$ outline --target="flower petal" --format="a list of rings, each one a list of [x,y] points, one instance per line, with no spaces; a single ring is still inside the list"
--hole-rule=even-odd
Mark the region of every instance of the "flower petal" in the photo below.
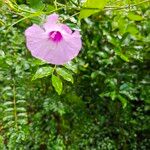
[[[33,25],[25,30],[25,35],[29,37],[36,37],[38,33],[40,35],[44,33],[44,30],[39,26],[35,24],[33,24]]]
[[[72,33],[72,30],[66,25],[57,23],[58,17],[58,15],[57,14],[53,14],[48,17],[47,21],[44,25],[45,30],[39,26],[37,25],[33,25],[30,27],[25,31],[26,39],[26,43],[27,47],[31,52],[31,54],[35,57],[45,61],[49,63],[58,65],[62,65],[68,62],[78,55],[79,52],[82,46],[81,36],[79,32],[77,31],[76,31]],[[62,40],[58,42],[56,42],[50,39],[49,37],[49,33],[53,31],[58,31],[60,32],[62,36]]]
[[[44,30],[48,30],[51,26],[56,24],[58,20],[59,15],[55,13],[52,14],[47,17],[46,23],[42,26],[46,29]]]
[[[66,25],[64,24],[60,24],[60,27],[67,32],[67,33],[72,34],[72,30]]]
[[[68,62],[78,55],[78,54],[80,50],[82,45],[81,40],[81,39],[80,35],[78,31],[75,32],[71,35],[65,36],[65,38],[62,42],[58,43],[54,49],[48,52],[44,59],[45,59],[45,61],[49,62],[49,63],[58,65],[62,65]]]
[[[36,51],[37,51],[38,48],[39,50],[39,43],[41,46],[41,40],[42,42],[44,38],[44,42],[46,38],[47,38],[45,33],[44,31],[40,26],[36,25],[32,25],[32,26],[28,28],[25,32],[26,40],[27,41],[26,44],[27,47],[31,52]]]
[[[49,51],[54,49],[56,45],[52,42],[49,40],[48,36],[44,31],[44,30],[37,25],[34,25],[30,27],[25,31],[26,39],[26,45],[29,50],[33,56],[40,59],[45,60],[45,58],[47,54],[48,52],[49,54]]]
[[[64,39],[64,48],[67,49],[67,53],[69,57],[69,61],[70,60],[77,56],[79,52],[81,49],[82,45],[81,36],[79,32],[80,31],[76,31],[70,36],[65,36]]]

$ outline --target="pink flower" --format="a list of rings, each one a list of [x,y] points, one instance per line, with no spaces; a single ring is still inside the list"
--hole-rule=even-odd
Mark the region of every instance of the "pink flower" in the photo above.
[[[26,43],[27,47],[30,51],[32,55],[33,56],[37,58],[52,64],[61,65],[62,65],[73,59],[73,58],[77,56],[82,46],[81,36],[78,30],[73,32],[72,31],[68,26],[64,24],[58,23],[58,15],[54,13],[54,14],[49,15],[47,18],[46,23],[43,24],[43,27],[37,26],[39,25],[34,24],[30,27],[26,29],[25,33],[26,39]]]

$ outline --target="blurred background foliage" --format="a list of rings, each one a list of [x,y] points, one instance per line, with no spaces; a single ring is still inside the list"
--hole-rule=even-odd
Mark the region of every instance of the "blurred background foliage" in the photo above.
[[[0,0],[0,150],[59,150],[146,150],[150,149],[149,127],[150,121],[149,115],[150,109],[150,72],[149,68],[150,60],[150,2],[147,0],[124,0],[120,1],[112,0],[103,1],[95,0],[79,1],[81,0],[42,0]],[[53,65],[46,64],[32,57],[26,47],[24,33],[25,29],[34,23],[41,24],[46,15],[54,12],[59,13],[64,23],[68,24],[71,28],[80,30],[82,35],[83,47],[78,57],[70,63],[63,66],[54,67]],[[51,74],[53,79],[51,80]]]

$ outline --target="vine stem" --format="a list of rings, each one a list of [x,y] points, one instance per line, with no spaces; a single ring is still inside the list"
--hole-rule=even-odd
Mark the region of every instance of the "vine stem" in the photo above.
[[[103,9],[107,11],[108,10],[118,10],[130,8],[136,6],[140,5],[144,3],[150,2],[150,0],[144,0],[146,1],[142,1],[136,4],[131,4],[133,5],[129,4],[130,5],[119,7],[115,7],[107,6]]]
[[[30,18],[42,15],[44,13],[42,12],[37,12],[35,13],[30,15],[23,18],[22,18],[14,23],[10,26],[9,26],[7,30],[8,32],[10,28],[15,25],[22,21],[27,19]],[[46,14],[49,13],[47,14],[52,13],[61,9],[64,9],[62,8],[62,7],[49,12],[45,12],[44,14]]]
[[[63,22],[71,18],[72,17],[76,16],[80,14],[80,12],[78,12],[74,14],[69,17],[69,18],[61,20],[61,22]]]
[[[57,9],[57,0],[54,0],[54,4],[56,9]]]
[[[16,101],[16,93],[15,80],[13,78],[13,101],[14,107],[14,111],[15,125],[17,129],[18,127],[17,120],[18,120],[17,116],[17,112]]]
[[[32,14],[28,16],[26,16],[23,18],[17,21],[10,26],[8,27],[7,31],[13,26],[22,21],[26,19],[38,16],[42,14],[49,14],[55,12],[59,10],[64,9],[64,7],[57,8],[56,6],[56,9],[49,12],[37,12]],[[150,0],[144,0],[146,1],[142,1],[137,4],[123,6],[121,7],[108,6],[104,7],[105,12],[106,11],[111,10],[117,10],[126,9],[130,7],[130,8],[136,6],[140,5],[144,3],[150,2]],[[89,9],[92,10],[90,9],[97,10],[101,10],[98,8],[94,8],[82,7],[79,9],[78,7],[77,10],[84,9]],[[77,8],[72,7],[75,9]],[[56,3],[58,2],[56,1],[55,1]],[[69,7],[70,9],[72,8],[70,7]]]
[[[140,5],[144,3],[150,2],[150,0],[144,0],[146,1],[142,1],[136,4],[134,4],[130,5],[132,4],[120,7],[110,6],[105,6],[104,9],[105,11],[110,10],[116,10],[127,9],[127,8],[136,6]],[[83,7],[81,8],[83,9],[96,10],[100,10],[102,9],[97,8]]]

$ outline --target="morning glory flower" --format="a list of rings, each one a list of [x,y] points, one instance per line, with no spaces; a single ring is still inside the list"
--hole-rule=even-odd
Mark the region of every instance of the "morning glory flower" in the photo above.
[[[67,25],[63,24],[58,22],[59,16],[59,15],[54,13],[50,15],[47,18],[46,22],[41,26],[34,24],[30,27],[26,29],[25,33],[26,39],[26,45],[30,52],[31,52],[32,56],[51,64],[60,65],[62,65],[68,62],[77,56],[82,46],[81,36],[79,32],[77,30],[73,32]]]

